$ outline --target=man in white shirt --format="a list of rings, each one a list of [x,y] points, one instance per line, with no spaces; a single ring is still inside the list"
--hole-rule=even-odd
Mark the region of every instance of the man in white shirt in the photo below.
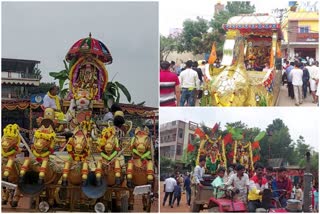
[[[196,92],[198,90],[200,90],[200,81],[198,77],[198,73],[191,68],[193,63],[190,59],[186,63],[186,69],[181,72],[179,76],[180,84],[181,88],[180,105],[180,106],[184,106],[186,101],[188,106],[195,106]]]
[[[313,62],[312,66],[310,67],[308,67],[309,72],[310,76],[309,82],[310,82],[311,93],[313,98],[313,103],[317,103],[316,90],[317,92],[317,82],[319,78],[319,67],[316,66],[316,62]]]
[[[292,80],[292,84],[294,89],[295,101],[295,105],[298,106],[303,103],[302,97],[303,97],[302,87],[303,83],[303,72],[300,68],[300,64],[297,60],[296,62],[295,60],[294,67],[291,71],[289,75],[291,76]]]
[[[248,174],[244,173],[245,169],[246,168],[242,165],[238,164],[235,169],[236,169],[236,173],[232,175],[226,183],[225,185],[232,185],[232,186],[240,191],[238,195],[237,194],[238,199],[246,203],[247,199],[247,194],[249,186],[249,178]]]
[[[43,102],[43,106],[46,108],[51,108],[55,110],[56,111],[61,111],[58,95],[57,97],[58,89],[58,87],[54,85],[54,86],[51,87],[48,92],[44,97]]]
[[[195,184],[201,186],[202,186],[201,181],[203,181],[203,176],[205,172],[205,171],[204,167],[206,162],[206,158],[201,156],[199,159],[199,165],[196,166],[194,170],[194,174],[193,175]]]
[[[172,176],[170,177],[166,179],[165,178],[164,187],[165,195],[163,201],[163,206],[165,206],[166,201],[169,195],[169,206],[173,205],[172,204],[172,198],[174,190],[174,188],[177,184],[176,179],[175,181],[174,175],[170,175]]]

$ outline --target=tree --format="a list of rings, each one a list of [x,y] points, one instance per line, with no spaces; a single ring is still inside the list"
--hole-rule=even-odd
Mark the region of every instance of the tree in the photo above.
[[[190,51],[194,54],[202,54],[208,51],[208,47],[204,44],[209,42],[208,41],[209,37],[210,39],[210,35],[207,35],[209,27],[208,21],[202,18],[198,17],[197,16],[197,20],[193,21],[193,20],[188,19],[183,22],[183,31],[179,38],[178,39],[178,44],[177,48],[178,52]]]
[[[160,59],[165,61],[170,53],[176,50],[177,46],[177,39],[171,36],[166,37],[162,35],[160,35]]]
[[[175,161],[172,160],[164,156],[161,156],[160,158],[161,174],[167,174],[171,173],[170,174],[174,173],[175,167]]]
[[[289,131],[288,127],[285,125],[281,119],[276,119],[267,127],[266,131],[268,134],[268,136],[262,139],[260,143],[261,151],[262,162],[267,163],[268,158],[282,158],[290,163],[292,163],[294,158],[290,156],[294,151],[294,146],[292,143],[291,145],[292,141]]]
[[[41,84],[37,87],[33,87],[29,89],[29,93],[32,94],[38,94],[47,93],[52,86],[56,84],[54,82],[52,83],[39,83]]]
[[[231,17],[236,16],[240,14],[247,14],[254,13],[255,11],[255,7],[253,4],[252,6],[250,1],[235,1],[231,2],[227,2],[227,4],[224,11],[222,11],[214,15],[213,19],[210,21],[209,26],[213,29],[212,32],[212,37],[214,37],[214,41],[216,42],[216,48],[217,54],[218,56],[222,56],[223,46],[225,40],[225,36],[226,32],[222,27],[222,25],[227,23],[227,22]]]

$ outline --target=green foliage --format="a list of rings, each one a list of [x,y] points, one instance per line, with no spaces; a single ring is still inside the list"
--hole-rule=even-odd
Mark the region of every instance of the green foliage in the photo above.
[[[162,156],[161,155],[160,160],[161,172],[162,174],[173,173],[175,168],[176,162],[166,157]]]
[[[178,47],[177,45],[178,52],[182,52],[189,51],[194,53],[192,54],[202,54],[208,51],[211,47],[206,46],[211,43],[212,38],[210,34],[208,34],[209,25],[207,20],[203,19],[204,18],[197,17],[197,20],[194,21],[189,19],[185,20],[183,24],[183,31],[179,38],[178,43]]]
[[[213,32],[213,37],[215,38],[217,55],[221,57],[222,55],[223,46],[226,32],[225,31],[222,27],[222,25],[227,23],[227,22],[231,17],[236,16],[240,14],[247,14],[254,13],[255,11],[255,6],[251,5],[250,1],[234,1],[232,2],[227,2],[227,4],[224,11],[222,11],[219,13],[214,15],[214,16],[209,25],[213,29],[212,34]]]
[[[268,125],[266,132],[268,133],[268,136],[264,137],[260,142],[261,152],[262,161],[263,163],[267,163],[267,159],[270,158],[282,158],[290,163],[292,162],[292,158],[291,155],[295,147],[291,144],[292,142],[291,136],[290,136],[288,127],[285,125],[281,119],[275,119],[272,124]]]
[[[53,83],[39,83],[41,84],[37,87],[33,87],[29,89],[28,90],[29,93],[32,94],[42,94],[42,93],[44,94],[48,92],[51,86],[52,87],[54,85],[55,85],[54,81]]]
[[[63,88],[68,84],[65,84],[66,80],[70,79],[69,78],[69,74],[72,67],[76,61],[76,58],[74,58],[70,61],[69,66],[66,61],[67,60],[63,60],[64,65],[65,67],[64,69],[59,71],[60,72],[51,72],[48,74],[54,78],[54,80],[59,80],[59,94],[61,98],[64,98],[68,91],[68,86],[67,88]]]
[[[111,107],[113,103],[119,103],[120,101],[120,91],[124,94],[127,99],[128,102],[131,102],[131,96],[129,92],[125,86],[120,83],[116,81],[114,82],[111,81],[107,83],[105,91],[102,97],[103,100],[106,107],[107,106],[109,108]]]
[[[166,37],[161,35],[160,36],[160,59],[166,61],[169,54],[177,49],[177,38],[175,38],[171,36]]]
[[[193,168],[195,167],[195,163],[196,163],[195,161],[197,158],[199,148],[200,144],[200,139],[198,137],[196,138],[192,141],[189,143],[192,144],[194,146],[194,150],[190,152],[187,151],[187,149],[183,152],[187,153],[183,155],[185,155],[185,159],[184,162],[186,166],[190,165],[192,169]]]

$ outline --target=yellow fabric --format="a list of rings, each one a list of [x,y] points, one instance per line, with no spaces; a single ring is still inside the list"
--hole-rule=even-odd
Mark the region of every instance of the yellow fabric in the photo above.
[[[259,195],[260,190],[256,189],[258,188],[254,188],[250,190],[248,196],[248,200],[260,200],[261,202],[262,198],[262,195]]]
[[[54,96],[50,94],[50,92],[47,93],[47,94],[50,98],[55,100],[55,102],[57,109],[55,110],[61,111],[60,103],[59,98],[57,95]]]
[[[124,117],[124,113],[121,111],[116,111],[114,115],[115,116],[120,116]]]

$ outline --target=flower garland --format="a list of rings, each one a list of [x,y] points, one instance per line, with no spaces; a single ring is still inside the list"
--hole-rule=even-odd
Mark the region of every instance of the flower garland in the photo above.
[[[234,150],[233,161],[234,165],[236,163],[236,159],[237,147],[238,142],[236,141],[235,140]]]
[[[55,139],[56,135],[56,133],[54,132],[49,133],[48,134],[49,130],[42,129],[38,129],[35,133],[34,136],[35,138],[40,139],[50,140],[50,141]]]
[[[227,164],[226,154],[224,141],[222,141],[222,153],[224,165],[226,168]],[[221,136],[218,138],[221,139]]]
[[[6,126],[3,131],[4,131],[4,136],[7,137],[16,138],[18,139],[17,143],[18,142],[20,141],[19,130],[19,126],[16,124],[10,124]]]
[[[56,94],[55,96],[51,95],[51,94],[49,91],[47,94],[50,98],[55,100],[56,107],[59,112],[61,109],[59,98]]]

